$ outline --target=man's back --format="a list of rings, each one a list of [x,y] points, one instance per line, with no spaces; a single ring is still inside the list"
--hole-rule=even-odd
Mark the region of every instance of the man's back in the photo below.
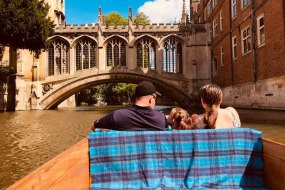
[[[99,128],[106,128],[114,130],[135,131],[157,130],[166,130],[167,128],[167,123],[166,118],[163,113],[153,110],[148,107],[143,107],[135,105],[130,108],[117,110],[105,117],[101,119],[96,123],[96,127]]]
[[[125,109],[117,110],[98,120],[94,122],[94,125],[90,127],[93,131],[97,128],[101,128],[117,130],[124,131],[138,131],[161,130],[167,130],[167,122],[166,118],[164,114],[155,110],[154,109],[156,102],[157,97],[160,93],[156,91],[155,87],[152,83],[147,81],[144,81],[137,85],[135,90],[135,94],[136,98],[135,104],[133,107]]]

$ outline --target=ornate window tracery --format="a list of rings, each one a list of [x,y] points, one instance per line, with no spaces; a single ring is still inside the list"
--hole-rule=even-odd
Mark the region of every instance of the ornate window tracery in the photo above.
[[[96,47],[95,43],[89,40],[85,39],[84,39],[80,41],[76,44],[75,52],[76,50],[76,70],[90,69],[96,66]]]
[[[106,60],[107,66],[126,66],[126,42],[123,40],[117,37],[113,37],[115,38],[110,39],[108,43],[107,42],[106,55]]]
[[[48,50],[48,74],[49,76],[62,74],[71,72],[70,71],[69,54],[69,48],[68,44],[60,40],[55,40],[49,45]]]
[[[156,46],[154,41],[149,38],[146,37],[142,39],[136,44],[137,52],[137,65],[138,67],[147,68],[154,70],[156,69]]]
[[[183,65],[182,58],[183,60],[182,51],[182,42],[174,38],[169,38],[165,41],[164,45],[163,54],[163,71],[166,72],[172,73],[183,74]]]

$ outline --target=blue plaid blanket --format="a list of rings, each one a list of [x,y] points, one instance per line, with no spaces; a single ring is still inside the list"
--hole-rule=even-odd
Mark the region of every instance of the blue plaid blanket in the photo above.
[[[237,128],[235,129],[220,129],[168,131],[164,131],[124,132],[120,131],[100,132],[93,132],[89,134],[90,171],[92,183],[89,189],[159,189],[260,189],[264,189],[263,176],[262,142],[260,131],[244,128]]]

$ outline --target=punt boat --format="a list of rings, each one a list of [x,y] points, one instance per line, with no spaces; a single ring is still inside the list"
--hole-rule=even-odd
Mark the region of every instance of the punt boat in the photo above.
[[[30,189],[37,190],[43,190],[47,189],[60,190],[70,189],[75,190],[88,190],[91,182],[89,171],[88,139],[86,138],[76,144],[49,161],[37,169],[8,188],[7,190],[26,190]],[[265,187],[271,190],[285,190],[285,144],[278,143],[263,137],[263,148],[264,170]]]

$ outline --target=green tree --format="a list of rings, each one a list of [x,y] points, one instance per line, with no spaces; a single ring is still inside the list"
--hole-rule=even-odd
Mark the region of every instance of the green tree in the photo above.
[[[104,21],[106,25],[114,24],[116,25],[120,24],[125,25],[129,24],[128,23],[127,19],[125,18],[120,14],[116,12],[112,12],[104,16]]]
[[[43,49],[47,48],[47,43],[46,41],[49,36],[53,35],[54,27],[53,21],[48,17],[49,5],[43,0],[0,0],[0,45],[6,46],[10,47],[10,52],[9,66],[12,73],[9,78],[8,83],[8,92],[7,107],[7,111],[15,111],[15,91],[16,93],[15,75],[17,72],[17,49],[27,49],[35,53],[35,56],[38,57]]]
[[[52,20],[48,17],[49,5],[42,0],[0,0],[0,44],[6,46],[13,48],[28,49],[33,52],[35,52],[37,58],[41,52],[41,50],[46,48],[46,41],[49,36],[53,35],[54,29],[54,24]]]
[[[137,14],[133,19],[134,23],[137,24],[143,24],[143,25],[151,23],[150,22],[150,21],[149,17],[142,12],[138,12]]]

